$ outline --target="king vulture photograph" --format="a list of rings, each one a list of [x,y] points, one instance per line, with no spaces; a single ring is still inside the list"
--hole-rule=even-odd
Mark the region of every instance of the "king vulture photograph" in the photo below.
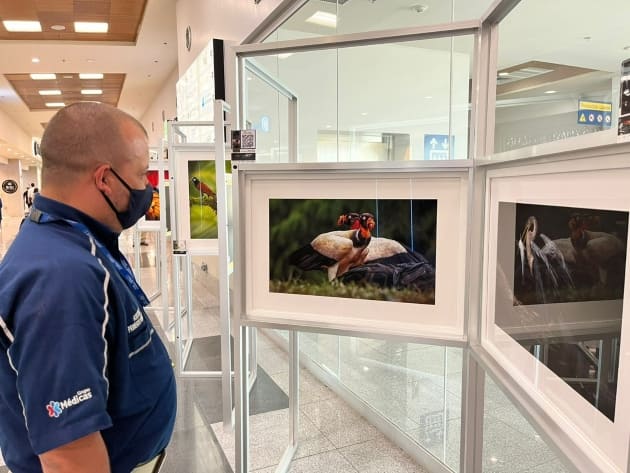
[[[622,299],[624,294],[626,255],[626,245],[628,233],[628,212],[531,204],[516,204],[516,242],[514,280],[514,305],[523,305]]]
[[[270,292],[394,301],[427,304],[435,304],[435,269],[437,200],[383,199],[269,199],[270,243]]]

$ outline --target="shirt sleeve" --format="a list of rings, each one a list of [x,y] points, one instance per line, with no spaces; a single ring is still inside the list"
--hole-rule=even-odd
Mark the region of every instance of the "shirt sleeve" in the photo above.
[[[82,268],[50,271],[45,276],[35,276],[31,287],[16,313],[15,339],[8,352],[12,366],[17,375],[17,385],[31,445],[37,455],[111,426],[111,419],[107,412],[109,382],[107,378],[108,343],[106,334],[110,313],[108,303],[105,271],[100,274],[97,267],[84,264]]]

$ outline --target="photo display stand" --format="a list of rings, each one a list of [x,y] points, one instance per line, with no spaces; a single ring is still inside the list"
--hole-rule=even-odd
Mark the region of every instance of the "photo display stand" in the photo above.
[[[236,314],[242,324],[351,331],[378,334],[430,337],[442,340],[464,341],[464,299],[468,182],[470,165],[464,162],[430,167],[401,163],[405,166],[379,165],[366,168],[366,163],[337,165],[261,165],[242,163],[235,165],[235,197],[238,201],[238,217],[235,221],[240,282],[240,311]],[[355,287],[365,288],[361,298],[350,291]]]
[[[230,176],[226,176],[226,128],[230,125],[224,120],[231,108],[223,101],[217,99],[214,103],[214,122],[169,122],[169,155],[172,237],[174,294],[175,300],[175,355],[176,371],[179,377],[206,378],[221,378],[223,393],[223,415],[224,423],[231,426],[233,422],[231,371],[229,285],[231,266],[228,239],[228,181]],[[186,367],[195,337],[194,331],[193,312],[197,320],[208,315],[193,310],[193,258],[201,256],[218,258],[218,278],[219,292],[218,296],[221,352],[221,369],[216,371],[190,370]],[[212,136],[216,138],[213,143],[201,142],[197,136]]]
[[[236,446],[236,473],[248,473],[249,414],[248,383],[243,375],[250,371],[248,350],[251,327],[268,327],[289,330],[289,406],[290,432],[287,447],[275,472],[288,472],[299,443],[299,331],[313,330],[342,335],[396,337],[461,346],[465,343],[464,311],[469,188],[472,166],[469,161],[432,163],[278,164],[233,163],[234,246],[235,256],[233,310],[239,332],[235,334]]]
[[[505,371],[518,392],[527,400],[538,418],[549,419],[548,430],[562,432],[572,440],[579,462],[590,472],[626,471],[630,433],[630,380],[627,375],[630,369],[630,327],[625,296],[628,292],[628,217],[630,213],[630,169],[626,151],[619,148],[604,152],[598,149],[536,159],[485,166],[485,257],[481,336],[481,346]]]
[[[169,332],[173,327],[168,313],[174,309],[170,305],[167,264],[169,251],[170,231],[170,223],[168,162],[162,154],[161,148],[150,149],[150,156],[148,177],[154,189],[154,197],[150,208],[146,215],[140,219],[134,227],[133,237],[134,259],[134,270],[139,278],[141,273],[142,233],[155,234],[155,291],[148,296],[154,310],[161,314],[161,324],[164,331]],[[160,306],[152,305],[160,297]]]

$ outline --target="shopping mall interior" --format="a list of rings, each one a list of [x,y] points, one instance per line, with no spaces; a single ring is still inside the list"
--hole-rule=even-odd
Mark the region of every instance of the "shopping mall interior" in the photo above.
[[[630,38],[626,33],[630,2],[613,0],[596,5],[585,0],[61,0],[0,1],[0,264],[28,212],[23,195],[32,182],[45,193],[39,143],[48,122],[58,109],[79,101],[96,101],[116,106],[138,119],[149,134],[151,180],[161,199],[157,216],[147,216],[120,236],[120,247],[152,303],[146,310],[172,358],[177,381],[177,419],[161,473],[329,473],[630,473],[630,377],[630,330],[622,324],[626,306],[630,160]],[[340,256],[314,267],[299,259],[304,248],[314,249],[318,238],[353,227],[352,214],[374,218],[370,246],[344,265]],[[397,244],[408,258],[391,263],[376,256],[384,242]],[[215,189],[204,195],[195,176],[203,177]],[[0,452],[0,473],[9,472]]]

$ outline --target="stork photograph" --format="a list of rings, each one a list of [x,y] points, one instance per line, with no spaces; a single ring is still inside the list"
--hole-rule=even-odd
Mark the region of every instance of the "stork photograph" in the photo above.
[[[190,213],[190,235],[191,239],[218,239],[217,201],[216,194],[216,167],[214,161],[188,161],[188,178]]]
[[[435,304],[435,280],[437,200],[380,199],[269,199],[270,292],[379,300],[424,304]]]
[[[529,204],[516,204],[515,266],[514,277],[514,305],[524,305],[623,299],[624,290],[628,227],[628,212]]]

